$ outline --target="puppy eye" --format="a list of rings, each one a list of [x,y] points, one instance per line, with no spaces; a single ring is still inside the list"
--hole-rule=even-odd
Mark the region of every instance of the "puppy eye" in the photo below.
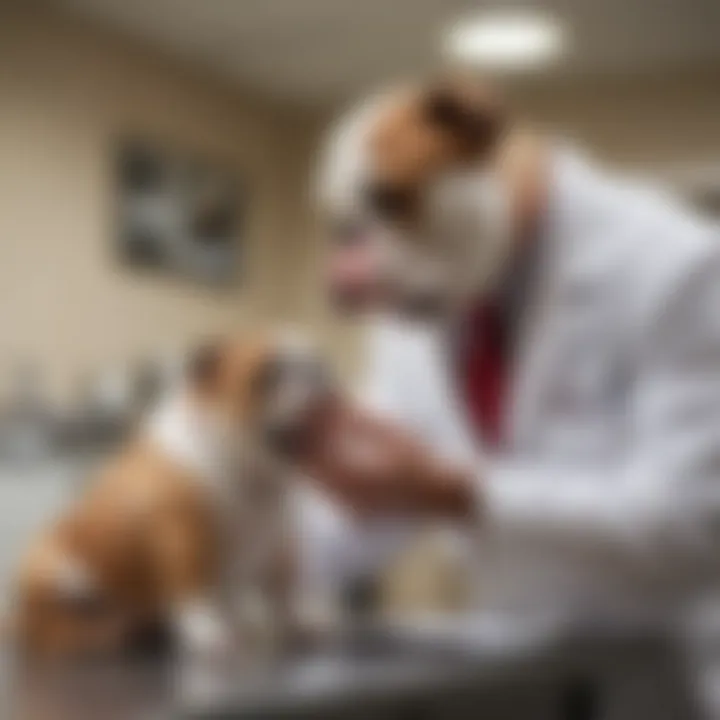
[[[277,385],[280,379],[283,369],[281,360],[277,357],[273,357],[264,362],[255,377],[253,383],[253,393],[255,397],[262,398],[267,396]]]
[[[382,218],[392,220],[400,220],[411,214],[415,204],[415,196],[411,189],[390,185],[376,184],[368,187],[366,194],[366,201],[371,210]]]
[[[187,361],[186,370],[190,378],[199,385],[206,385],[212,382],[217,374],[221,363],[222,351],[222,345],[220,341],[209,341],[202,345],[192,352]]]

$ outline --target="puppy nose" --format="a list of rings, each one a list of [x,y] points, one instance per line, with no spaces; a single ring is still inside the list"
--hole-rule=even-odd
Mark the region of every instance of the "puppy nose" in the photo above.
[[[319,406],[321,406],[327,401],[332,398],[337,390],[337,380],[332,371],[331,367],[324,359],[317,357],[312,361],[308,370],[310,377],[309,384],[311,388],[310,392],[311,396],[310,405],[312,410]]]
[[[306,444],[314,422],[314,418],[332,399],[334,392],[334,380],[330,369],[321,356],[309,351],[300,352],[291,349],[282,351],[277,364],[279,371],[266,418],[265,436],[270,446],[283,455],[288,456],[300,451]]]
[[[285,391],[286,396],[291,396],[295,399],[311,397],[326,390],[332,383],[332,375],[330,367],[320,350],[306,337],[292,331],[285,331],[279,336],[271,364],[274,369],[274,381],[271,388],[278,391]]]

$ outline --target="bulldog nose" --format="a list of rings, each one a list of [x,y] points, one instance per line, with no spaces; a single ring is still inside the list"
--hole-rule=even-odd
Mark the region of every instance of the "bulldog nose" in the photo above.
[[[380,289],[381,267],[379,254],[371,242],[357,240],[351,243],[345,242],[337,244],[333,247],[327,268],[326,282],[331,300],[342,309],[349,310],[359,309],[376,299]]]
[[[332,382],[330,370],[326,362],[316,354],[309,354],[304,357],[297,357],[290,359],[288,371],[288,382],[295,384],[299,388],[304,390],[304,396],[311,400],[326,392],[331,388]]]
[[[276,381],[270,397],[266,416],[265,429],[266,437],[271,447],[287,456],[299,451],[305,444],[316,414],[331,400],[334,390],[333,378],[329,367],[321,357],[312,353],[295,349],[289,349],[282,352],[278,364],[278,372]]]

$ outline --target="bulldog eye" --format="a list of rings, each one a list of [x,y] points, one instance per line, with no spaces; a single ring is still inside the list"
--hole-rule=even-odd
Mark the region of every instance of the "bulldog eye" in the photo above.
[[[403,219],[410,215],[415,205],[415,195],[409,188],[380,184],[375,184],[368,187],[366,193],[366,201],[370,209],[383,219],[398,220]]]

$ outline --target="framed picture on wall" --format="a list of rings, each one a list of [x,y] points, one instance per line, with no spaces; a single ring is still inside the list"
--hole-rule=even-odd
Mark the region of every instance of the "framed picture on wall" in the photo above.
[[[244,202],[242,185],[235,172],[211,162],[184,155],[142,140],[124,139],[118,145],[116,164],[119,210],[117,237],[117,253],[123,265],[141,271],[152,271],[184,278],[212,286],[227,286],[238,281],[240,274],[242,231]]]

